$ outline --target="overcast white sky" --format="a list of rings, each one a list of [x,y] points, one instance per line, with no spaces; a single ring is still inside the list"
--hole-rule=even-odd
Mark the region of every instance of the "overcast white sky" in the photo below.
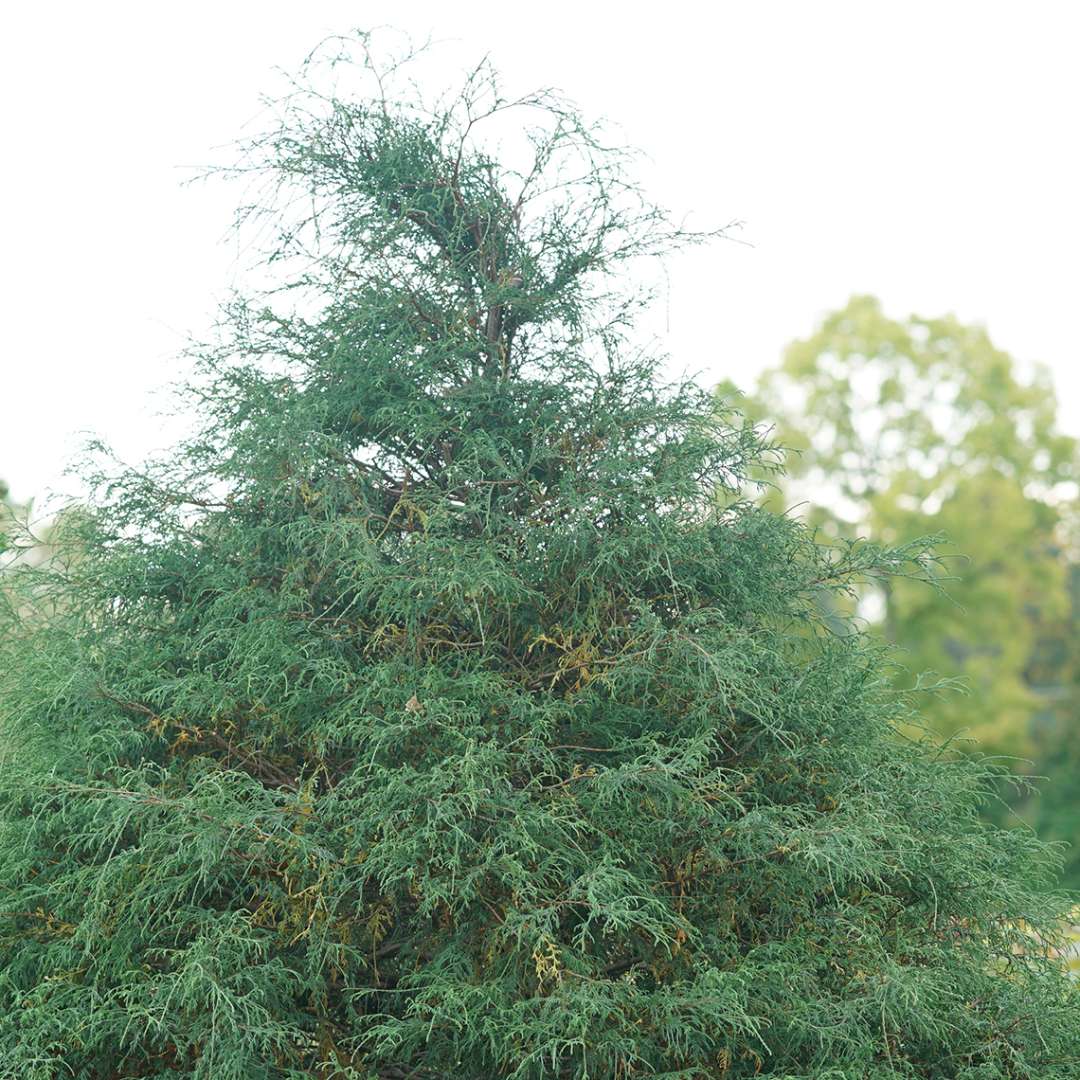
[[[1080,269],[1080,7],[1070,2],[872,1],[652,3],[635,12],[625,3],[408,2],[188,0],[183,5],[73,2],[7,5],[0,16],[0,85],[3,126],[0,196],[5,213],[0,292],[5,327],[0,354],[0,471],[21,498],[74,486],[59,475],[84,430],[98,432],[133,460],[168,440],[151,393],[182,372],[175,355],[187,333],[205,330],[234,273],[236,251],[224,239],[238,191],[223,185],[181,187],[188,166],[206,163],[258,113],[258,94],[280,87],[272,68],[292,69],[325,34],[389,24],[416,35],[450,39],[448,79],[467,60],[489,52],[512,90],[553,84],[573,96],[588,116],[609,118],[653,158],[644,175],[652,196],[701,227],[741,218],[746,245],[723,243],[674,261],[664,345],[677,366],[745,384],[854,291],[876,293],[893,315],[954,313],[986,324],[997,343],[1024,361],[1044,361],[1055,373],[1066,427],[1080,434]]]

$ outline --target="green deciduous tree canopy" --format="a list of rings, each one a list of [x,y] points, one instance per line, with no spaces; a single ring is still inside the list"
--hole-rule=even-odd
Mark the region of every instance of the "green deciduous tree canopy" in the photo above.
[[[866,536],[887,544],[901,544],[936,533],[951,579],[944,593],[907,581],[882,583],[882,631],[889,641],[903,648],[911,672],[931,671],[963,678],[968,694],[946,693],[927,703],[926,717],[945,733],[968,729],[987,750],[1024,754],[1039,752],[1032,718],[1058,708],[1070,679],[1071,650],[1058,647],[1069,634],[1071,549],[1062,515],[1079,474],[1075,442],[1058,431],[1056,397],[1044,370],[1023,380],[1013,359],[993,345],[983,328],[962,325],[954,318],[893,320],[872,297],[862,296],[825,318],[814,334],[791,345],[779,366],[766,372],[752,394],[751,412],[776,423],[778,440],[792,448],[785,499],[815,498],[808,517],[830,536]]]
[[[755,505],[749,478],[771,452],[755,430],[712,411],[706,390],[660,380],[660,360],[633,346],[619,268],[687,240],[626,181],[626,161],[554,94],[507,101],[483,65],[455,98],[428,111],[363,57],[358,70],[373,77],[368,97],[299,87],[280,107],[278,127],[249,145],[245,169],[269,182],[276,214],[259,218],[282,290],[232,307],[189,392],[206,424],[168,463],[102,476],[94,508],[71,522],[78,557],[23,574],[43,615],[9,626],[0,671],[0,1077],[414,1080],[693,1078],[1059,1080],[1077,1075],[1080,1022],[1076,993],[1045,949],[1061,905],[1044,889],[1052,859],[1030,835],[981,826],[977,810],[990,782],[984,767],[895,734],[911,705],[891,688],[888,655],[868,636],[822,628],[817,596],[890,571],[924,573],[921,548],[819,547],[804,524]],[[529,138],[495,153],[485,131],[521,132]]]
[[[10,496],[10,489],[4,481],[0,478],[0,556],[6,551],[10,543],[9,535],[13,508]]]

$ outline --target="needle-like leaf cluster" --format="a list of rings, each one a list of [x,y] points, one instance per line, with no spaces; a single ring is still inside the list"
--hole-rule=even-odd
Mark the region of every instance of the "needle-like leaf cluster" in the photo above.
[[[626,182],[624,159],[555,94],[507,102],[486,66],[450,101],[425,112],[366,57],[361,37],[359,69],[374,79],[367,97],[295,87],[270,133],[249,143],[242,167],[257,183],[270,269],[286,287],[255,302],[234,302],[187,395],[205,424],[170,461],[102,474],[93,510],[68,517],[49,565],[15,575],[0,655],[0,1076],[13,1080],[300,1080],[738,1080],[1062,1080],[1080,1075],[1079,998],[1050,955],[1060,902],[1046,890],[1055,859],[1027,832],[986,829],[976,815],[995,777],[968,758],[898,736],[914,705],[889,690],[888,656],[851,626],[822,625],[820,595],[884,573],[934,576],[925,549],[821,548],[803,525],[742,498],[773,449],[692,383],[664,384],[661,363],[630,344],[635,298],[618,291],[619,269],[688,239]],[[527,118],[524,165],[502,164],[483,132]]]

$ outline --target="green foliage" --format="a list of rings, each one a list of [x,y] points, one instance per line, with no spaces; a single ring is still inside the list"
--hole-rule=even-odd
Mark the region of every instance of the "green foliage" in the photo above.
[[[756,430],[712,414],[704,389],[658,382],[659,361],[630,346],[626,332],[637,299],[616,291],[622,264],[685,240],[624,181],[623,160],[552,94],[525,99],[535,166],[503,167],[480,138],[512,112],[484,67],[454,101],[429,113],[397,99],[387,70],[368,99],[298,92],[281,106],[280,128],[249,146],[248,167],[280,193],[270,253],[288,290],[257,304],[236,302],[191,391],[206,425],[178,454],[141,472],[103,473],[93,511],[72,519],[57,543],[79,553],[23,576],[41,615],[18,622],[25,640],[0,663],[0,1076],[19,1080],[132,1078],[424,1080],[695,1078],[1012,1080],[1076,1076],[1080,1022],[1076,993],[1048,952],[1062,904],[1044,889],[1054,860],[1030,834],[984,828],[976,814],[992,780],[987,769],[921,741],[894,738],[912,704],[890,689],[889,656],[865,634],[828,632],[817,599],[893,571],[926,576],[923,548],[820,547],[803,524],[754,505],[749,478],[772,454]]]
[[[867,535],[884,544],[907,543],[927,534],[941,536],[936,551],[948,563],[951,579],[944,593],[897,581],[879,590],[884,612],[879,627],[889,641],[903,648],[911,672],[933,671],[962,678],[969,693],[940,695],[924,714],[942,733],[971,732],[987,750],[1025,755],[1037,752],[1033,718],[1062,703],[1061,689],[1071,681],[1071,650],[1054,647],[1069,635],[1069,546],[1062,518],[1067,484],[1079,478],[1075,443],[1057,430],[1055,397],[1046,372],[1039,370],[1023,381],[1010,357],[993,346],[983,328],[960,325],[954,318],[892,320],[872,297],[856,297],[845,308],[828,316],[814,334],[791,345],[779,366],[765,373],[754,393],[751,412],[776,421],[778,440],[794,449],[786,498],[797,500],[812,491],[815,503],[809,518],[831,536]]]
[[[1027,809],[1039,834],[1047,840],[1060,841],[1069,845],[1065,855],[1064,878],[1072,887],[1080,886],[1080,732],[1077,721],[1080,710],[1080,666],[1075,661],[1080,655],[1080,565],[1072,565],[1069,577],[1069,594],[1071,602],[1071,616],[1067,625],[1068,633],[1046,642],[1048,656],[1044,668],[1064,667],[1071,658],[1073,683],[1060,689],[1062,721],[1045,725],[1040,742],[1039,771],[1049,779]],[[1074,921],[1080,924],[1080,913]]]
[[[10,543],[9,533],[12,508],[10,497],[10,490],[4,481],[0,479],[0,557],[6,552]]]
[[[44,520],[35,513],[34,502],[18,503],[11,499],[9,488],[0,480],[0,573],[4,574],[5,585],[11,575],[23,567],[39,563],[51,557],[53,553],[51,542],[60,517],[73,515],[79,512],[74,505],[64,508],[51,520]]]

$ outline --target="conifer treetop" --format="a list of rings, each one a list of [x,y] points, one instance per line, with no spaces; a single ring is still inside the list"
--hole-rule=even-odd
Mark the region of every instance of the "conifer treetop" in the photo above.
[[[486,63],[440,106],[401,89],[412,63],[376,64],[370,36],[328,45],[236,167],[254,187],[240,222],[263,237],[267,289],[229,304],[184,396],[203,426],[168,458],[134,469],[98,464],[95,501],[58,531],[56,558],[18,575],[0,613],[0,1078],[101,1080],[719,1080],[1068,1080],[1077,1070],[1077,994],[1051,953],[1065,901],[1050,890],[1056,856],[1027,832],[987,829],[977,814],[1002,770],[900,731],[919,704],[890,690],[890,655],[850,624],[823,624],[821,596],[878,575],[935,576],[927,546],[818,545],[805,525],[754,504],[750,479],[775,460],[767,440],[688,379],[664,384],[661,360],[633,338],[640,297],[621,285],[632,260],[705,238],[677,228],[627,180],[628,158],[551,91],[507,100]],[[524,136],[525,154],[490,135],[501,123]]]

